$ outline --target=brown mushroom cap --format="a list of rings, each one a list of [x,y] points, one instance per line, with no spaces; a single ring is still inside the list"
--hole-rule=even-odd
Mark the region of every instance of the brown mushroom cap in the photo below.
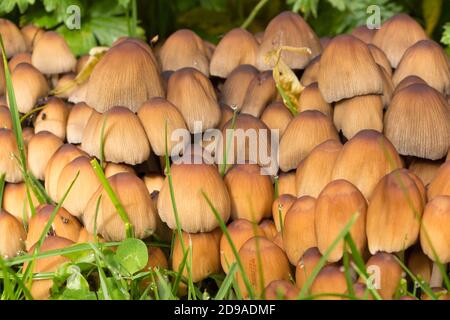
[[[391,142],[380,133],[373,130],[363,130],[358,133],[343,146],[337,159],[332,174],[332,180],[339,179],[344,179],[353,183],[364,195],[369,200],[373,190],[380,179],[386,174],[394,170],[403,166],[401,159]]]
[[[315,231],[317,238],[317,246],[323,255],[355,213],[359,213],[357,219],[350,229],[350,234],[354,241],[356,246],[360,252],[365,248],[366,242],[366,218],[367,204],[365,199],[361,192],[352,184],[345,180],[336,180],[329,183],[318,196],[315,207]],[[328,257],[328,262],[337,262],[342,258],[344,250],[344,240],[341,240]]]
[[[32,64],[31,59],[31,54],[29,53],[18,53],[11,58],[8,64],[11,72],[14,71],[15,67],[21,63],[27,63],[31,65]]]
[[[221,114],[215,91],[209,79],[199,71],[193,68],[184,68],[175,72],[169,79],[167,94],[167,100],[174,104],[183,116],[188,128],[191,133],[194,133],[195,125],[195,121],[201,121],[202,126],[202,130],[216,127],[220,121]]]
[[[66,131],[67,121],[69,114],[70,110],[68,106],[64,101],[58,98],[52,98],[47,101],[45,106],[39,113],[36,119],[35,124],[35,133],[46,131],[50,132],[61,139],[61,140],[65,140],[66,135]]]
[[[42,29],[33,25],[34,24],[29,24],[20,29],[27,47],[27,49],[30,53],[33,49],[36,42],[37,43],[44,33],[45,31]]]
[[[392,142],[400,154],[406,155],[410,155],[433,160],[439,159],[445,156],[450,146],[450,111],[444,98],[438,91],[424,84],[412,84],[397,92],[394,96],[385,116],[384,124],[386,137]]]
[[[238,66],[243,64],[256,65],[256,56],[258,52],[258,44],[253,35],[244,29],[240,28],[235,28],[225,34],[215,49],[210,64],[210,72],[212,76],[216,76],[224,78],[227,78],[230,73]]]
[[[368,242],[368,247],[371,253],[374,254],[379,251],[389,252],[389,253],[402,251],[413,245],[419,236],[420,220],[423,212],[424,204],[423,198],[417,183],[422,184],[420,180],[416,180],[411,177],[407,169],[398,169],[388,174],[381,179],[375,188],[371,196],[367,214],[367,223],[366,227]]]
[[[204,42],[197,34],[190,30],[186,29],[181,29],[172,34],[164,43],[159,52],[159,57],[162,67],[162,71],[176,71],[183,68],[190,67],[194,68],[201,72],[206,76],[209,76],[209,66],[208,49]]]
[[[238,252],[244,243],[251,238],[255,236],[264,236],[263,229],[257,225],[245,219],[236,219],[227,226],[227,230],[234,246]],[[226,236],[223,233],[220,240],[220,255],[221,265],[226,274],[228,272],[230,267],[235,261],[236,263],[236,258],[233,252],[231,245]]]
[[[381,75],[377,65],[369,49],[365,43],[355,37],[348,35],[341,35],[334,38],[321,55],[318,79],[318,85],[324,99],[329,103],[341,100],[347,98],[351,98],[359,95],[378,94],[382,94],[383,90],[383,83]]]
[[[376,29],[369,29],[366,25],[363,25],[356,27],[352,30],[351,35],[363,41],[367,44],[371,44],[373,38],[377,31]]]
[[[255,79],[259,74],[258,70],[253,66],[249,65],[240,65],[233,70],[228,76],[223,85],[221,95],[221,101],[231,107],[235,107],[239,111],[242,109],[244,101],[246,97],[248,89],[253,79]]]
[[[281,46],[306,47],[311,50],[311,55],[300,55],[296,53],[283,51],[281,57],[291,69],[303,69],[311,59],[321,53],[322,49],[318,37],[310,27],[300,15],[289,11],[284,11],[270,21],[265,30],[256,61],[257,67],[261,70],[266,70],[271,69],[273,65],[267,65],[265,59],[266,54],[270,51],[278,49]]]
[[[117,163],[125,163],[133,165],[143,162],[149,158],[151,149],[144,129],[137,115],[125,107],[113,107],[103,114],[93,112],[83,132],[82,143],[81,145],[82,149],[92,156],[100,158],[101,152],[102,129],[103,127],[103,149],[105,160]]]
[[[82,142],[82,138],[84,130],[86,126],[93,111],[94,110],[85,103],[81,102],[74,105],[70,110],[69,115],[67,121],[66,134],[68,142],[74,144],[78,144]]]
[[[135,237],[142,239],[147,237],[155,231],[156,227],[156,213],[152,205],[152,201],[145,185],[136,175],[128,173],[119,173],[107,179],[123,207],[133,228]],[[94,233],[95,219],[97,216],[97,231],[106,241],[120,241],[125,239],[125,225],[102,185],[97,190],[92,196],[87,205],[83,215],[83,221],[86,228],[90,233]],[[97,203],[100,196],[102,198],[99,206],[98,215],[96,214],[97,208]]]
[[[150,48],[141,42],[125,39],[118,43],[108,50],[101,60],[95,66],[90,76],[87,86],[86,103],[95,109],[99,112],[104,112],[115,106],[124,106],[135,112],[138,110],[142,103],[156,96],[164,96],[164,92],[158,66]]]
[[[427,203],[424,211],[420,233],[420,240],[421,246],[425,254],[433,261],[439,260],[441,263],[445,264],[450,262],[450,236],[448,231],[450,227],[450,196],[437,196]]]
[[[276,101],[268,105],[264,110],[261,116],[261,120],[265,123],[270,130],[279,130],[280,137],[282,137],[288,125],[293,118],[292,114],[286,106],[280,101]]]
[[[225,174],[224,181],[227,187],[231,203],[231,216],[233,220],[238,219],[246,219],[253,222],[258,223],[264,218],[270,217],[274,192],[272,183],[269,176],[261,174],[261,168],[255,164],[236,164]]]
[[[181,227],[184,231],[192,233],[199,232],[208,232],[219,226],[218,223],[206,200],[202,194],[202,190],[210,200],[217,211],[225,222],[229,219],[231,206],[227,188],[215,166],[203,163],[199,164],[172,164],[171,169],[173,190]],[[158,212],[162,220],[172,229],[176,229],[176,223],[173,211],[168,178],[166,178],[158,196]]]
[[[275,280],[288,280],[291,275],[290,267],[287,257],[280,247],[264,237],[257,236],[249,239],[243,244],[239,251],[239,255],[243,265],[244,270],[249,278],[250,283],[257,297],[263,293],[264,288],[271,282]],[[244,297],[248,297],[247,287],[244,284],[241,272],[237,271],[237,283]],[[260,273],[259,269],[262,269],[262,274]]]
[[[302,112],[306,110],[316,110],[321,112],[330,117],[332,117],[333,111],[331,104],[327,103],[320,92],[317,82],[314,82],[305,87],[305,88],[302,92],[298,101],[298,112]]]
[[[51,31],[47,31],[38,39],[40,40],[35,43],[32,55],[32,63],[38,70],[44,74],[59,74],[72,71],[75,69],[76,63],[76,59],[62,36],[55,32]]]
[[[182,240],[178,236],[178,232],[175,236],[174,240],[172,264],[172,270],[178,270],[184,258],[184,253],[180,242],[183,241],[185,248],[190,248],[191,261],[190,268],[191,273],[190,275],[186,267],[183,270],[183,276],[187,277],[191,276],[194,283],[202,280],[213,274],[217,274],[221,271],[219,245],[220,240],[222,233],[219,227],[214,230],[206,233],[182,233]]]
[[[325,300],[339,300],[343,299],[339,296],[345,293],[347,289],[347,284],[345,275],[342,268],[338,266],[334,265],[328,265],[321,269],[321,270],[317,276],[314,280],[311,286],[311,295],[321,295],[316,299]]]
[[[25,41],[20,31],[15,24],[10,21],[6,19],[0,19],[0,33],[2,37],[5,49],[6,57],[9,58],[15,55],[15,54],[25,52],[27,49]]]
[[[429,85],[443,94],[450,94],[450,63],[446,53],[439,44],[431,40],[421,40],[413,45],[406,51],[397,68],[393,77],[393,81],[395,85],[398,85],[401,80],[410,75],[415,75],[423,79]]]
[[[25,243],[26,233],[22,224],[18,219],[11,214],[4,210],[0,208],[0,258],[7,259],[13,258],[21,253],[25,248]]]
[[[50,159],[63,143],[61,139],[53,134],[47,131],[41,131],[34,135],[30,140],[28,144],[28,155],[27,157],[28,167],[33,175],[40,180],[44,180],[46,167]]]
[[[171,103],[163,98],[152,98],[141,106],[138,111],[138,116],[144,128],[152,149],[157,156],[164,156],[166,152],[165,150],[166,144],[166,124],[167,126],[167,148],[170,156],[172,149],[179,141],[175,140],[172,136],[173,133],[178,130],[187,130],[183,117],[176,107]]]
[[[20,161],[19,151],[14,133],[9,129],[0,129],[0,175],[5,174],[5,181],[8,182],[15,183],[23,181],[23,175],[21,170]]]
[[[316,110],[307,110],[297,115],[288,125],[281,139],[279,148],[280,166],[281,170],[286,172],[297,167],[300,162],[309,154],[312,149],[321,143],[329,139],[339,140],[338,134],[330,118]]]
[[[34,67],[30,64],[26,63],[19,63],[13,71],[11,75],[12,84],[14,88],[17,105],[19,112],[26,113],[33,109],[39,98],[46,96],[49,90],[48,84],[44,76]]]
[[[450,161],[446,161],[445,163],[441,165],[436,174],[434,178],[431,182],[428,187],[427,194],[428,199],[431,200],[435,197],[439,195],[450,195]]]
[[[410,46],[414,45],[417,41],[428,38],[420,25],[416,21],[406,14],[399,14],[390,18],[383,23],[381,27],[376,33],[372,41],[373,44],[383,50],[389,60],[392,67],[396,68],[405,52]]]

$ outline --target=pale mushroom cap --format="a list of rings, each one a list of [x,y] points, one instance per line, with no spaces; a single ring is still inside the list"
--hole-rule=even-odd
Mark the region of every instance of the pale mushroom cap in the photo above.
[[[74,56],[63,37],[57,33],[52,31],[48,31],[43,34],[35,44],[32,56],[32,64],[44,74],[59,74],[75,70],[76,60]]]

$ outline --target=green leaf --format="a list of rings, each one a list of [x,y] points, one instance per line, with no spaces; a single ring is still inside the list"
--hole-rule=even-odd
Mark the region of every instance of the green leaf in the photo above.
[[[73,53],[78,56],[88,52],[91,48],[96,46],[97,44],[96,38],[94,37],[90,23],[84,23],[81,25],[81,29],[77,30],[70,30],[64,24],[55,30],[62,35],[65,39],[68,45]]]
[[[442,0],[423,0],[422,5],[422,10],[426,25],[426,32],[428,36],[431,36],[438,22],[441,15],[442,5]]]
[[[19,9],[20,13],[23,13],[28,9],[29,5],[33,5],[35,2],[35,0],[4,0],[0,1],[0,12],[1,14],[5,14],[10,12],[13,11],[16,5]]]
[[[128,28],[127,21],[125,17],[97,17],[91,20],[90,23],[93,32],[98,41],[101,45],[110,46],[116,40],[120,37],[124,36],[128,36]],[[138,27],[137,30],[137,36],[142,38],[146,32],[142,28]]]
[[[138,239],[130,238],[123,241],[119,246],[116,253],[116,257],[122,266],[132,274],[133,274],[143,269],[146,265],[148,261],[148,251],[146,246],[144,242]]]

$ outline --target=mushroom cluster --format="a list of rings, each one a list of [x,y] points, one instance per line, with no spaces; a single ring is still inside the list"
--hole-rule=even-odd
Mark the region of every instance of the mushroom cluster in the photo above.
[[[126,237],[125,225],[107,188],[91,165],[91,159],[100,159],[106,180],[127,213],[136,238],[145,239],[154,236],[168,242],[174,237],[171,255],[159,248],[149,247],[149,265],[178,270],[185,259],[185,247],[190,248],[190,267],[183,270],[196,283],[220,272],[228,273],[239,256],[241,267],[235,277],[243,297],[257,296],[296,299],[322,257],[327,263],[308,286],[307,293],[323,299],[341,299],[349,292],[343,265],[349,251],[348,237],[360,253],[375,284],[374,291],[384,299],[399,298],[399,284],[406,276],[398,260],[402,260],[420,280],[441,293],[443,280],[441,266],[450,262],[450,60],[440,45],[428,38],[420,25],[408,15],[397,15],[384,22],[378,31],[359,26],[350,34],[321,39],[300,15],[285,11],[271,20],[261,36],[236,27],[224,35],[216,46],[189,30],[179,30],[157,46],[127,36],[116,40],[110,48],[93,48],[90,55],[74,57],[62,35],[30,25],[20,29],[8,20],[0,19],[0,28],[19,112],[24,115],[23,136],[29,174],[41,181],[52,203],[41,203],[26,184],[9,109],[4,70],[0,70],[0,173],[6,181],[0,211],[0,256],[10,258],[33,249],[58,203],[62,202],[41,251],[52,250],[87,241],[123,241]],[[301,91],[291,111],[272,70],[277,67],[267,57],[276,50],[287,48],[309,48],[308,55],[282,49],[279,59],[298,76]],[[258,140],[257,150],[249,148],[249,137],[239,143],[238,131],[254,131],[260,137],[276,131],[280,141]],[[368,279],[352,271],[351,279],[355,296],[372,299]],[[262,154],[276,144],[279,170],[265,175]],[[52,272],[68,259],[60,256],[42,259],[33,268],[34,272]],[[35,298],[48,299],[52,280],[34,280],[31,292]],[[181,146],[171,137],[182,131],[195,142]],[[235,142],[231,159],[219,161],[230,142]],[[205,138],[210,129],[221,133],[225,142]],[[189,161],[166,161],[165,155],[188,155]],[[214,149],[219,156],[208,162],[204,151]],[[351,221],[347,236],[334,243]]]

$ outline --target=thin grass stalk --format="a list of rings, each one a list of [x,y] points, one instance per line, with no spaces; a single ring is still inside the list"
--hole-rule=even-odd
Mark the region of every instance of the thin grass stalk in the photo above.
[[[355,212],[352,216],[348,222],[340,232],[336,238],[332,243],[327,249],[313,270],[310,276],[306,281],[299,294],[296,299],[303,299],[307,293],[309,291],[310,287],[320,271],[326,263],[329,256],[334,249],[345,236],[349,233],[351,228],[356,221],[360,214],[359,212]]]
[[[268,2],[268,0],[260,0],[256,6],[253,9],[250,14],[244,22],[242,23],[241,28],[246,29],[248,28],[255,18],[259,12]]]
[[[223,300],[227,294],[228,294],[232,287],[233,281],[234,276],[237,270],[237,266],[236,262],[233,262],[228,270],[229,270],[227,275],[221,285],[214,299],[215,300]]]
[[[211,209],[217,220],[222,231],[231,247],[232,251],[234,255],[243,279],[245,285],[249,295],[250,299],[254,299],[255,295],[254,296],[254,291],[249,280],[244,268],[238,252],[233,242],[225,224],[222,218],[215,208],[210,200],[204,191],[202,190],[202,194]]]
[[[224,177],[227,167],[228,163],[229,147],[230,149],[231,140],[233,136],[234,133],[237,114],[237,108],[235,105],[233,108],[233,114],[231,122],[231,129],[226,130],[225,151],[224,155],[223,156],[223,162],[220,167],[220,173],[221,177]]]
[[[6,175],[4,172],[0,177],[0,206],[2,206],[3,200],[3,196],[5,184],[5,179]]]
[[[112,188],[108,180],[105,176],[104,171],[98,162],[94,157],[90,162],[93,169],[100,181],[100,182],[107,193],[116,210],[124,224],[125,224],[126,238],[133,238],[134,236],[133,227],[125,210],[123,206],[115,193]]]
[[[22,123],[23,122],[29,117],[33,114],[44,109],[47,106],[45,105],[38,107],[31,110],[25,114],[20,118],[20,122]]]
[[[176,223],[177,232],[182,250],[184,256],[186,253],[186,247],[183,240],[182,233],[181,225],[177,208],[176,203],[171,172],[169,157],[168,146],[168,121],[166,118],[165,125],[165,156],[166,173],[168,180],[172,207]],[[189,288],[193,287],[192,278],[193,277],[189,277],[188,282],[188,286]],[[188,271],[189,275],[191,266],[187,262],[186,267]]]

